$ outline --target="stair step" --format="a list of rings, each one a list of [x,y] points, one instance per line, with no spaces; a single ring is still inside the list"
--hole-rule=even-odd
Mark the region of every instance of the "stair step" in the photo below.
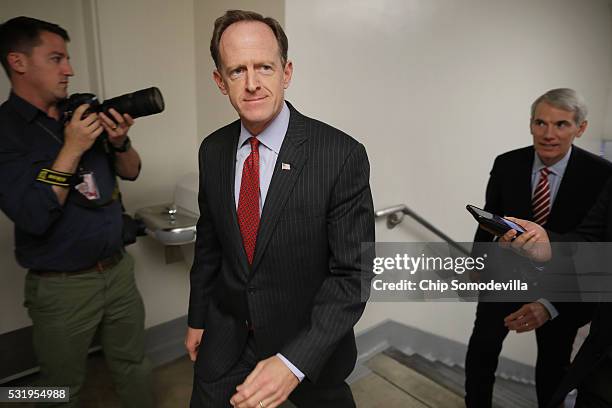
[[[464,369],[456,365],[448,365],[440,361],[432,361],[418,354],[408,355],[394,348],[389,348],[383,352],[387,356],[412,369],[458,395],[463,396],[465,377]],[[497,378],[494,390],[493,403],[493,408],[504,408],[508,407],[517,408],[531,408],[537,406],[537,401],[533,385],[525,384],[514,381],[501,378]]]
[[[355,399],[357,401],[360,408],[429,408],[421,402],[378,375],[374,373],[371,373],[350,385]]]
[[[387,355],[381,353],[375,356],[365,364],[375,373],[413,397],[428,407],[462,408],[464,405],[463,398],[427,377],[408,367],[400,363]]]
[[[459,375],[444,367],[435,367],[434,363],[417,354],[410,356],[408,356],[396,350],[388,353],[385,351],[386,354],[402,364],[407,366],[424,375],[458,395],[463,395],[464,384],[463,374]]]

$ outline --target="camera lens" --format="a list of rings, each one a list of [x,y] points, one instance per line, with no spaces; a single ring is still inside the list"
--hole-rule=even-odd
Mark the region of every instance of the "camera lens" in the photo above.
[[[109,108],[113,108],[118,112],[122,114],[125,113],[129,114],[132,118],[136,118],[159,113],[163,111],[165,107],[163,97],[160,91],[157,87],[151,87],[106,100],[101,106],[101,111],[108,112]]]

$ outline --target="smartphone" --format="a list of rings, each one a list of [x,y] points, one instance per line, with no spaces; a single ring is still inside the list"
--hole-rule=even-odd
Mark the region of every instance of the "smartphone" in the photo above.
[[[499,236],[503,235],[508,231],[512,229],[517,230],[517,236],[526,231],[519,225],[509,220],[469,204],[465,207],[473,216],[478,223],[486,227],[497,235]]]

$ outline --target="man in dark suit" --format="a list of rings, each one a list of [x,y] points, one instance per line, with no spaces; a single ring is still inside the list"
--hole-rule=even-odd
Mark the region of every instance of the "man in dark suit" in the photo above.
[[[583,134],[587,126],[585,104],[573,90],[564,88],[551,90],[538,98],[531,106],[531,131],[534,143],[530,146],[505,153],[496,158],[487,188],[485,210],[500,215],[510,214],[539,222],[551,230],[562,233],[574,229],[592,206],[612,171],[612,164],[573,145],[573,140]],[[505,338],[509,330],[520,332],[535,330],[538,348],[536,367],[536,388],[539,406],[544,407],[550,399],[570,362],[572,347],[578,328],[590,321],[593,311],[592,303],[551,303],[544,298],[528,303],[504,302],[486,302],[481,299],[477,307],[476,318],[466,357],[466,403],[468,407],[490,407],[499,355]],[[478,228],[474,242],[492,242],[494,237],[488,231]]]
[[[216,20],[210,50],[216,65],[213,76],[221,92],[227,96],[241,119],[214,132],[203,141],[200,150],[199,222],[194,263],[191,273],[191,288],[186,346],[195,364],[191,407],[219,407],[224,406],[274,408],[288,398],[300,407],[354,407],[353,397],[345,380],[355,366],[356,348],[353,327],[362,314],[368,295],[373,253],[362,249],[362,242],[374,242],[374,214],[369,182],[369,165],[364,147],[349,136],[321,122],[305,117],[284,100],[284,92],[291,80],[293,65],[287,58],[287,39],[279,23],[256,13],[233,10]]]
[[[597,304],[593,317],[589,335],[574,359],[568,371],[550,401],[548,408],[557,407],[571,390],[578,388],[578,393],[575,408],[606,408],[612,406],[612,330],[612,303],[608,302]],[[607,185],[597,201],[586,217],[573,232],[561,235],[549,232],[552,239],[565,242],[612,242],[612,179]],[[516,231],[511,230],[499,240],[509,243],[520,252],[538,262],[546,262],[550,260],[552,254],[547,231],[537,224],[525,220],[511,218],[525,228],[527,232],[515,238]]]

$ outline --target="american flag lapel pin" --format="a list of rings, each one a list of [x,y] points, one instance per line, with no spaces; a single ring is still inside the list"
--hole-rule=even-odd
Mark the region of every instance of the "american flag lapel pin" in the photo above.
[[[290,170],[291,168],[290,164],[288,163],[281,163],[281,169],[284,170]]]

